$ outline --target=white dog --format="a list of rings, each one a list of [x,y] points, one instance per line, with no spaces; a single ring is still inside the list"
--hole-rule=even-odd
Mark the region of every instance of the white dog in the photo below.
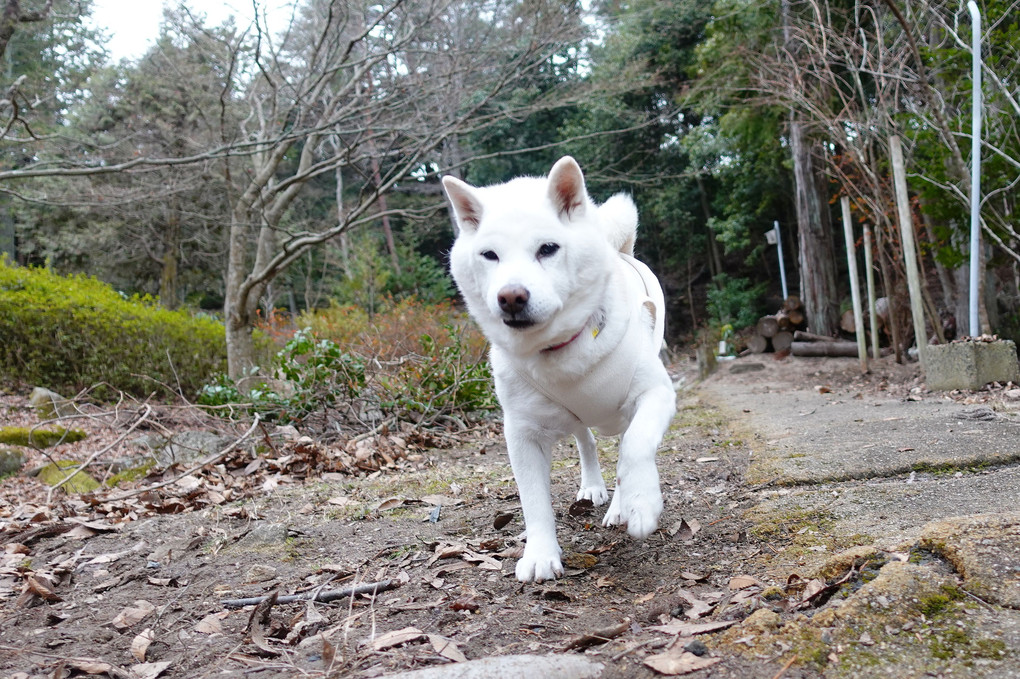
[[[602,524],[627,526],[628,533],[641,540],[656,530],[663,505],[655,459],[659,444],[675,412],[675,391],[658,354],[663,340],[664,304],[661,288],[650,270],[632,257],[638,215],[632,199],[620,193],[598,207],[588,197],[581,169],[573,158],[564,157],[554,165],[547,178],[519,178],[503,184],[478,189],[448,175],[442,179],[458,231],[451,253],[451,271],[471,313],[492,344],[491,357],[497,395],[502,406],[509,457],[519,491],[527,533],[526,547],[515,569],[518,580],[541,582],[563,574],[550,493],[551,446],[565,435],[574,434],[580,454],[581,486],[576,497],[601,505],[609,499],[590,427],[609,435],[621,434],[615,493]]]

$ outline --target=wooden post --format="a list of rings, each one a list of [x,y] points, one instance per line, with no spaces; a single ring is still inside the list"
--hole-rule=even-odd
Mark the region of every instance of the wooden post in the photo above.
[[[872,241],[871,227],[865,224],[864,231],[864,242],[866,269],[866,278],[872,349],[872,357],[877,360],[880,356],[877,312],[873,264]]]
[[[850,202],[848,196],[841,196],[841,202],[842,216],[847,254],[848,270],[850,280],[851,292],[859,359],[862,373],[868,373],[868,363],[862,307],[859,290],[859,278],[857,266],[855,243],[851,218]]]
[[[927,339],[924,316],[920,276],[918,269],[916,249],[911,211],[906,180],[905,166],[899,137],[894,135],[889,140],[891,158],[893,169],[895,194],[904,261],[906,268],[911,310],[919,359],[923,371],[926,367]]]

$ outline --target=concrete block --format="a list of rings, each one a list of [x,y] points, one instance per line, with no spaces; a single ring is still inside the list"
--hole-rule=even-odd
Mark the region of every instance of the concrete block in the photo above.
[[[998,340],[990,342],[965,340],[942,345],[929,345],[926,350],[925,379],[928,387],[933,390],[979,389],[991,382],[1009,382],[1020,383],[1020,374],[1015,343],[1010,340]]]

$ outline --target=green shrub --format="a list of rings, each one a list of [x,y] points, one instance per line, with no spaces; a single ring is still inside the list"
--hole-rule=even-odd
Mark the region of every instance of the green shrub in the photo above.
[[[373,411],[407,421],[431,423],[439,416],[497,408],[491,374],[485,355],[486,343],[477,330],[450,303],[425,304],[409,299],[389,303],[372,318],[359,307],[337,307],[300,316],[297,322],[308,327],[295,333],[262,372],[281,379],[263,379],[245,393],[225,375],[219,375],[203,388],[197,402],[209,406],[238,406],[259,411],[266,418],[284,422],[307,422],[310,415],[331,412],[334,417]]]
[[[747,278],[731,277],[726,274],[719,274],[714,278],[713,283],[707,290],[707,309],[713,323],[721,327],[728,324],[735,328],[742,328],[755,324],[762,315],[762,299],[767,287],[767,283],[752,284]]]
[[[271,369],[285,380],[276,382],[285,388],[273,387],[273,381],[258,381],[245,396],[232,380],[221,374],[214,377],[213,381],[201,388],[197,402],[201,405],[220,406],[232,404],[248,404],[268,419],[283,422],[301,421],[312,412],[326,410],[341,402],[350,402],[356,398],[365,384],[365,361],[359,356],[345,352],[332,340],[315,338],[309,328],[297,331],[276,356]]]
[[[168,311],[146,296],[127,298],[98,280],[82,275],[62,277],[40,268],[22,268],[0,258],[0,337],[0,372],[10,379],[71,394],[100,383],[142,397],[157,391],[167,395],[178,390],[190,398],[212,374],[225,369],[225,345],[223,324],[208,318],[194,317],[184,311]]]
[[[439,343],[432,335],[424,334],[419,338],[421,353],[404,361],[395,375],[381,378],[383,392],[388,401],[382,405],[419,414],[422,419],[433,419],[437,416],[457,412],[493,409],[497,407],[489,364],[486,360],[472,356],[466,349],[461,333],[450,326],[447,343]]]

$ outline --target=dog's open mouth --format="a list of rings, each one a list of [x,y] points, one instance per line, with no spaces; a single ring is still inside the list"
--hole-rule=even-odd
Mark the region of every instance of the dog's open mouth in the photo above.
[[[514,319],[504,319],[504,324],[509,327],[515,329],[526,329],[535,325],[535,321],[524,319]]]

